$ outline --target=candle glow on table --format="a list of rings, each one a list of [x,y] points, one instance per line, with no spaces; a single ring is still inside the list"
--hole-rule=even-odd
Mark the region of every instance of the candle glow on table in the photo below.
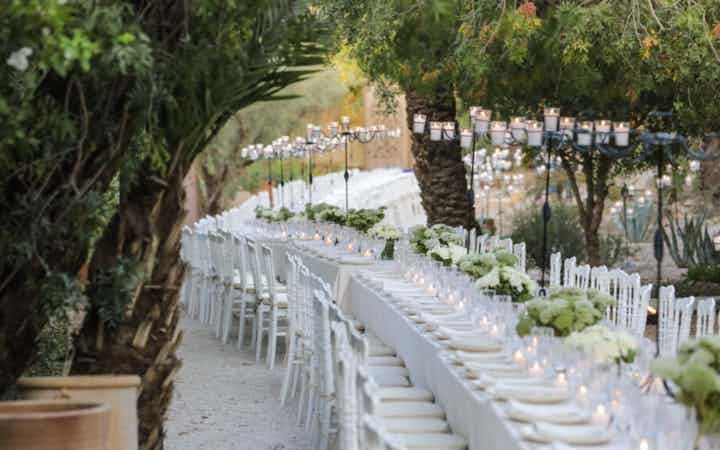
[[[528,370],[528,371],[531,376],[538,377],[543,375],[544,371],[540,364],[536,361]]]
[[[648,439],[644,438],[640,439],[637,449],[638,450],[652,450],[652,448]]]
[[[556,378],[555,381],[555,385],[559,387],[564,387],[568,385],[568,382],[565,374],[563,373],[559,373]]]
[[[527,364],[527,359],[521,350],[517,350],[513,355],[513,361],[518,365],[524,368]]]
[[[596,406],[596,407],[592,414],[591,422],[596,425],[605,426],[609,424],[610,419],[610,415],[605,405],[601,404]]]

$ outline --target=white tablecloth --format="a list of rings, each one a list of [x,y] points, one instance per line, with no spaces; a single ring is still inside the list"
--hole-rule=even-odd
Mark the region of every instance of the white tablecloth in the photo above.
[[[516,434],[507,420],[502,419],[503,413],[495,402],[490,401],[483,392],[472,388],[467,384],[459,368],[446,362],[441,356],[441,345],[425,336],[418,327],[372,289],[357,278],[351,278],[350,286],[351,311],[368,329],[387,345],[394,349],[410,371],[410,375],[413,385],[429,389],[446,412],[448,422],[454,432],[468,439],[470,450],[521,450],[530,448]]]

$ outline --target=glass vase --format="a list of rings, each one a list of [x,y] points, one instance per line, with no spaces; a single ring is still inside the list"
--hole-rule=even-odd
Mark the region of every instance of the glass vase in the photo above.
[[[381,254],[381,259],[384,260],[393,260],[394,258],[395,244],[395,240],[391,239],[387,239],[386,242]]]

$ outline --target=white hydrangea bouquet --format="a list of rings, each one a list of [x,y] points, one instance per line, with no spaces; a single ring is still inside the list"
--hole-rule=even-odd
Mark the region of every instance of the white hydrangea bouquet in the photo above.
[[[640,349],[640,344],[637,338],[623,330],[612,330],[605,326],[601,325],[596,325],[585,328],[584,330],[571,333],[564,341],[565,345],[569,347],[580,351],[592,357],[596,364],[607,365],[625,363],[630,364],[634,361]]]
[[[448,247],[452,244],[459,246],[464,244],[462,237],[451,227],[443,224],[437,224],[430,227],[421,226],[415,227],[410,230],[410,243],[414,251],[421,254],[428,254],[429,251],[439,246]]]
[[[440,245],[434,247],[427,252],[427,255],[432,259],[440,262],[446,266],[456,267],[463,257],[467,255],[466,247],[452,243],[447,246]]]
[[[402,237],[399,229],[392,225],[384,223],[377,223],[368,230],[367,235],[373,239],[381,239],[385,240],[385,246],[381,254],[381,259],[385,259],[388,260],[393,259],[395,242]]]
[[[550,327],[554,329],[557,336],[567,336],[572,333],[584,330],[588,327],[596,324],[604,317],[608,307],[614,303],[615,299],[594,289],[562,288],[553,291],[546,297],[539,297],[528,301],[525,314],[520,318],[516,330],[521,337],[529,334],[533,326]]]
[[[497,265],[490,270],[487,274],[477,279],[476,286],[481,289],[490,289],[494,290],[496,295],[507,295],[511,296],[513,302],[525,302],[531,299],[537,290],[537,284],[526,274],[509,265]]]
[[[517,258],[512,254],[503,249],[497,249],[493,252],[479,254],[475,253],[463,256],[458,263],[458,269],[476,279],[485,276],[495,267],[500,266],[514,267],[517,263]]]

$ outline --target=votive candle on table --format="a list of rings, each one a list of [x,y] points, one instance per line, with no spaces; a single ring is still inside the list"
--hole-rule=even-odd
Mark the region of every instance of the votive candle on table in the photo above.
[[[583,121],[585,122],[580,122],[578,131],[577,136],[577,144],[583,146],[587,146],[591,145],[592,140],[593,122]]]
[[[529,374],[534,377],[539,377],[543,375],[544,374],[544,370],[542,366],[537,362],[535,362],[528,370]]]
[[[543,132],[541,123],[537,121],[527,121],[526,124],[527,144],[532,147],[538,147],[542,145],[542,134]]]
[[[555,107],[544,107],[544,118],[545,126],[546,130],[551,131],[556,131],[558,126],[558,120],[560,112],[559,108]]]
[[[564,373],[559,373],[556,377],[554,384],[558,387],[565,387],[569,384],[568,383],[566,376]]]
[[[629,138],[630,130],[628,122],[615,122],[613,127],[614,129],[614,137],[616,146],[624,147],[629,145]]]
[[[598,404],[594,410],[591,417],[591,422],[596,425],[605,426],[609,424],[610,419],[610,415],[605,405],[603,404]]]
[[[608,144],[609,142],[611,123],[609,120],[599,120],[595,122],[595,144]]]

